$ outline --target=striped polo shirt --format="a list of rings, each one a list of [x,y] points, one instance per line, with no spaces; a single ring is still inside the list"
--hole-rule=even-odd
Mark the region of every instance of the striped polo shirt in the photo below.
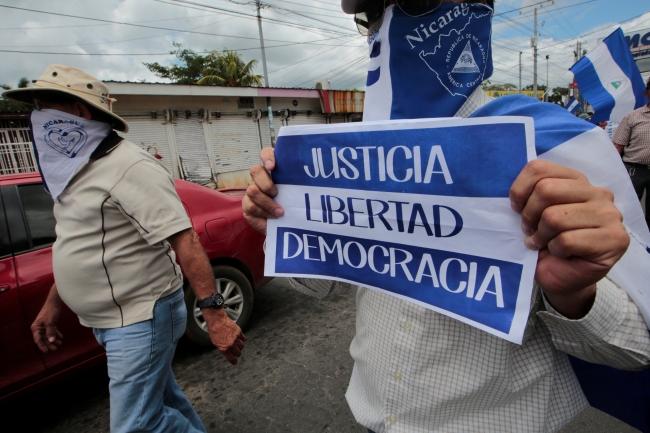
[[[624,147],[623,154],[623,162],[650,165],[650,108],[647,104],[642,107],[630,113],[623,118],[612,137],[612,141],[616,144]]]

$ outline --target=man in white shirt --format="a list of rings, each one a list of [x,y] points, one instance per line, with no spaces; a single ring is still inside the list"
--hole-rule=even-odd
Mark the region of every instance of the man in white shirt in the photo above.
[[[368,34],[371,55],[363,121],[425,117],[519,115],[535,118],[538,160],[527,165],[511,187],[512,208],[521,214],[527,247],[540,251],[530,314],[522,346],[515,345],[443,315],[385,294],[359,287],[357,297],[357,329],[350,351],[355,364],[346,398],[358,422],[374,432],[556,432],[588,405],[569,363],[566,353],[597,363],[633,370],[650,367],[650,334],[643,316],[625,291],[607,275],[624,253],[631,243],[610,190],[591,185],[582,172],[547,160],[575,166],[575,156],[565,150],[574,139],[603,140],[586,123],[576,119],[561,108],[519,96],[491,102],[479,86],[457,99],[445,93],[443,73],[433,80],[426,74],[440,66],[422,48],[414,49],[444,27],[451,28],[453,20],[487,17],[487,26],[472,29],[477,34],[488,34],[465,63],[465,70],[489,71],[492,65],[480,62],[479,50],[489,45],[491,14],[492,1],[469,5],[454,1],[368,1],[342,0],[343,11],[354,14],[360,32]],[[250,169],[255,184],[250,186],[243,204],[244,214],[253,226],[265,233],[267,218],[281,217],[284,211],[272,199],[278,192],[268,173],[276,167],[272,148],[262,150],[262,165]],[[298,279],[291,281],[300,291],[323,295],[340,282]],[[490,75],[482,71],[475,82],[479,84]],[[598,149],[612,152],[611,146],[598,142]],[[558,140],[558,130],[572,131]]]

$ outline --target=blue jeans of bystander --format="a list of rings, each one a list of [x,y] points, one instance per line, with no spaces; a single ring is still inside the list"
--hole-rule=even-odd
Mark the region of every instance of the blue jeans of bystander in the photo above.
[[[202,432],[206,431],[199,417],[175,380],[171,366],[177,343],[185,330],[187,314],[182,289],[157,301],[154,308],[153,319],[120,328],[104,329],[94,328],[93,332],[99,344],[103,346],[107,352],[110,398],[110,428],[112,433],[143,432]]]

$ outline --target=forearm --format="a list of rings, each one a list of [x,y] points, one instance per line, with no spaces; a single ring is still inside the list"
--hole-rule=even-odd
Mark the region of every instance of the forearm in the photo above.
[[[597,284],[597,292],[591,309],[586,316],[578,320],[572,320],[562,315],[545,299],[546,311],[537,313],[550,330],[555,348],[590,362],[608,365],[619,369],[636,370],[650,367],[650,333],[643,317],[634,303],[624,291],[606,278]]]
[[[177,245],[172,244],[180,261],[183,271],[198,299],[203,299],[212,295],[216,290],[214,277],[210,263],[200,243],[198,235],[190,230],[191,233],[182,232],[180,242],[176,242]]]
[[[50,306],[54,306],[55,307],[60,308],[62,301],[58,293],[58,289],[56,285],[56,283],[54,283],[51,288],[46,299],[45,304]]]
[[[624,146],[618,144],[614,144],[615,147],[620,155],[622,155],[624,147]]]
[[[573,320],[578,320],[586,316],[592,308],[596,295],[596,285],[592,285],[580,291],[568,293],[560,292],[553,293],[544,291],[547,300],[550,304],[558,313],[567,318]]]

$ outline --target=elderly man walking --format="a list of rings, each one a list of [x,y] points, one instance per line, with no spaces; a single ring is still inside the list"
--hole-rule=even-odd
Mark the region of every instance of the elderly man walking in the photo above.
[[[183,276],[176,262],[178,258],[202,306],[211,339],[228,361],[235,365],[244,346],[245,336],[222,308],[223,300],[217,293],[210,265],[175,190],[172,175],[154,157],[118,135],[114,130],[128,132],[127,123],[112,112],[112,99],[105,84],[81,70],[63,65],[50,65],[31,88],[7,91],[2,96],[35,105],[31,117],[31,128],[40,171],[47,189],[53,197],[57,239],[52,248],[55,282],[43,307],[31,327],[36,344],[44,352],[55,349],[65,341],[56,326],[63,301],[77,314],[82,324],[92,328],[96,339],[106,349],[110,382],[110,423],[112,432],[206,432],[202,422],[174,379],[171,364],[177,343],[184,332],[187,314],[183,294]]]
[[[625,116],[621,121],[613,135],[612,140],[620,154],[627,170],[639,200],[642,199],[644,192],[646,193],[645,205],[646,211],[646,223],[650,229],[650,198],[650,102],[639,109],[633,111]],[[645,96],[650,100],[650,78],[646,84]]]

